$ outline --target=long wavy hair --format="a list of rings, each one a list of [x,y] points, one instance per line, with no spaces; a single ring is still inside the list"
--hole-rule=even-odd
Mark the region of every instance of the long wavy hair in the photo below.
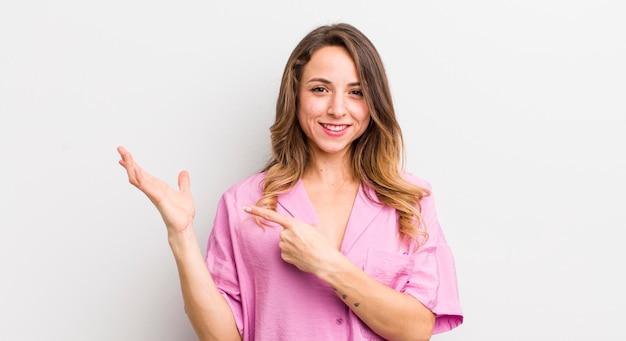
[[[270,127],[271,137],[272,156],[263,169],[267,174],[262,184],[264,194],[256,204],[276,211],[278,196],[290,190],[302,177],[309,162],[310,150],[297,118],[300,83],[304,68],[315,51],[325,46],[339,46],[345,48],[351,56],[356,66],[362,89],[370,113],[370,122],[364,133],[352,143],[349,154],[352,174],[357,180],[373,189],[377,197],[368,199],[394,208],[398,215],[399,231],[404,239],[416,241],[418,246],[429,236],[423,228],[420,200],[431,193],[426,189],[415,185],[403,178],[404,161],[405,161],[403,137],[396,116],[385,70],[381,59],[374,45],[363,33],[351,25],[344,23],[338,24],[321,26],[308,33],[293,50],[285,66],[277,101],[275,123]]]

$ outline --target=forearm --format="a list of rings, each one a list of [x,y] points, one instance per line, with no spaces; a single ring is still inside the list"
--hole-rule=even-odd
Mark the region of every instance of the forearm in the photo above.
[[[318,274],[320,278],[328,283],[357,316],[375,332],[383,338],[391,340],[429,340],[432,334],[435,318],[433,313],[412,296],[397,291],[378,282],[353,264],[346,257],[340,256],[334,261],[330,271]]]
[[[231,309],[226,301],[217,288],[206,266],[194,232],[191,226],[186,232],[168,236],[169,243],[175,258],[179,274],[182,293],[186,312],[199,340],[241,340]]]

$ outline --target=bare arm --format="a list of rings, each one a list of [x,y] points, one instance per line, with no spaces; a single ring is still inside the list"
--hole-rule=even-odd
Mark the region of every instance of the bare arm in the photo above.
[[[390,340],[429,340],[432,335],[435,319],[434,314],[416,299],[410,295],[399,292],[378,282],[352,263],[338,251],[323,269],[317,271],[316,275],[329,284],[359,318],[380,336]]]
[[[120,163],[127,171],[129,182],[143,192],[153,203],[161,215],[167,228],[168,241],[177,264],[185,307],[189,319],[200,340],[241,340],[231,309],[218,290],[204,262],[193,227],[195,209],[190,189],[189,175],[185,170],[180,173],[178,179],[179,191],[174,190],[162,180],[154,177],[141,168],[134,160],[131,154],[124,147],[118,147],[118,151],[121,157]]]
[[[285,228],[281,232],[279,246],[283,260],[298,267],[302,271],[313,273],[332,287],[336,293],[355,314],[376,333],[385,339],[394,340],[429,340],[432,335],[435,318],[434,314],[416,299],[410,295],[399,292],[378,282],[354,264],[329,243],[327,238],[315,227],[288,216],[284,216],[274,211],[253,206],[244,208],[249,213],[277,223]]]

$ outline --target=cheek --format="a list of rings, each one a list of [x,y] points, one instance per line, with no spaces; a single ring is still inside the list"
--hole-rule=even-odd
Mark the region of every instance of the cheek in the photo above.
[[[299,95],[299,106],[301,113],[301,117],[311,116],[315,116],[320,115],[326,113],[329,105],[327,98],[317,96],[307,93]]]
[[[369,115],[367,115],[367,116],[363,121],[360,131],[360,134],[362,134],[366,131],[370,124],[371,119]]]
[[[309,130],[310,130],[308,122],[311,120],[306,119],[310,116],[306,114],[306,108],[304,108],[300,107],[297,112],[296,116],[298,125],[307,136],[309,135]]]
[[[365,114],[363,118],[359,121],[361,121],[360,123],[358,135],[360,136],[366,131],[370,124],[371,118],[369,114]]]
[[[370,116],[368,107],[364,100],[357,102],[356,104],[355,102],[355,107],[353,108],[355,115],[356,116],[357,116],[359,120],[364,121],[368,121],[369,123]]]
[[[313,100],[303,101],[301,107],[303,111],[303,115],[306,116],[314,116],[318,114],[322,111],[323,111],[324,106],[322,102]]]
[[[301,106],[297,109],[297,112],[296,117],[300,125],[302,125],[306,123],[308,115],[307,116],[308,109]]]
[[[363,123],[363,125],[368,126],[371,120],[371,115],[370,115],[368,110],[367,107],[364,107],[362,113],[361,120]]]

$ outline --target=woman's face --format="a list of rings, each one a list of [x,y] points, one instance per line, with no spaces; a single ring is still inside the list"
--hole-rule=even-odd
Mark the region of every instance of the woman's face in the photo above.
[[[314,52],[309,62],[305,65],[301,79],[298,99],[299,103],[298,116],[299,123],[308,139],[308,143],[313,153],[320,156],[327,154],[346,155],[352,142],[362,135],[369,123],[370,117],[369,113],[355,65],[351,57],[343,47],[333,46],[326,46]]]

